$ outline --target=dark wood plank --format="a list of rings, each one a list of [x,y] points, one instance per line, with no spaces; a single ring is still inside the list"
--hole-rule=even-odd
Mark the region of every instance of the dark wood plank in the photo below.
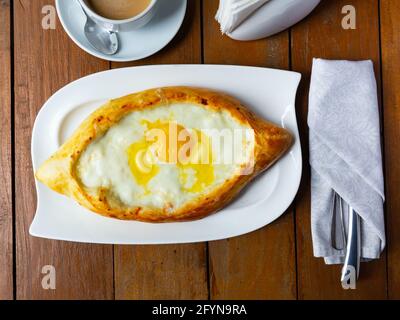
[[[379,260],[361,265],[361,274],[357,286],[357,290],[343,290],[339,281],[341,266],[326,266],[322,259],[313,258],[310,224],[310,172],[308,162],[308,149],[307,106],[309,81],[313,56],[331,59],[373,59],[378,83],[380,76],[378,0],[339,0],[337,1],[322,1],[318,8],[305,20],[292,29],[292,61],[293,69],[304,74],[297,107],[298,113],[298,119],[301,131],[303,150],[303,179],[296,202],[297,252],[298,274],[298,293],[300,299],[377,299],[386,298],[386,262],[385,255]],[[345,30],[341,28],[342,8],[346,5],[352,5],[356,8],[357,18],[357,30]]]
[[[10,1],[0,1],[0,21],[2,21],[2,27],[0,30],[0,59],[1,63],[0,78],[0,106],[1,110],[0,139],[1,143],[0,148],[0,178],[1,182],[0,189],[0,288],[0,300],[13,299],[13,257],[12,202],[12,189],[11,174],[12,170],[11,155],[12,151],[11,146],[11,58],[10,37],[11,33],[10,16]]]
[[[210,287],[212,299],[296,299],[296,291],[295,242],[293,211],[289,210],[282,217],[270,225],[252,233],[238,237],[209,243]],[[204,40],[204,63],[211,63],[249,65],[289,69],[289,44],[288,31],[269,39],[250,42],[236,42],[220,34],[219,26],[214,19],[219,1],[205,0],[203,12]]]
[[[390,299],[400,299],[400,234],[398,231],[400,224],[400,199],[398,191],[398,187],[400,184],[400,164],[399,160],[400,154],[397,143],[400,137],[400,75],[398,71],[400,67],[400,22],[398,18],[400,15],[400,1],[381,0],[381,21],[382,58],[383,99],[385,150],[386,190],[386,206],[388,253],[388,293]]]
[[[114,295],[113,288],[113,257],[112,246],[102,245],[80,244],[46,240],[32,237],[27,233],[36,208],[36,197],[30,153],[31,130],[37,112],[48,97],[62,86],[79,77],[108,68],[110,63],[91,57],[78,48],[67,36],[58,21],[55,30],[43,30],[41,26],[41,8],[50,2],[44,0],[22,0],[14,2],[15,8],[14,12],[15,74],[15,142],[16,200],[17,264],[16,268],[17,288],[17,299],[112,299]],[[41,285],[42,275],[41,270],[44,265],[53,265],[56,270],[56,290],[44,290]]]
[[[204,299],[208,298],[207,281],[207,263],[206,246],[203,242],[198,244],[171,245],[149,246],[115,246],[115,287],[116,299]],[[201,63],[200,6],[200,1],[189,0],[187,13],[184,24],[175,39],[164,49],[155,55],[144,60],[132,63],[113,63],[111,67],[116,67],[149,64]]]

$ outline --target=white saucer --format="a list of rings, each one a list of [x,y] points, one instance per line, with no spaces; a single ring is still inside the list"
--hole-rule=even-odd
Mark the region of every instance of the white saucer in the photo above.
[[[64,29],[71,39],[82,49],[96,57],[111,61],[130,61],[142,59],[151,55],[157,52],[166,46],[175,36],[182,24],[185,15],[187,4],[187,0],[160,0],[158,6],[156,14],[152,20],[145,26],[139,29],[128,32],[122,32],[118,34],[120,42],[120,49],[116,54],[111,56],[100,53],[90,45],[83,32],[86,19],[82,10],[76,0],[56,0],[56,6],[58,15]]]

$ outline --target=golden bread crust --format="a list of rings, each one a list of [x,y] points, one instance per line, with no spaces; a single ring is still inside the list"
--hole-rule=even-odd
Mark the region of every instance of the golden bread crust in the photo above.
[[[78,203],[92,211],[108,217],[129,220],[137,220],[149,222],[160,222],[189,220],[201,218],[217,211],[222,208],[234,198],[246,184],[261,172],[271,166],[290,146],[292,142],[292,136],[288,131],[260,118],[246,108],[237,100],[225,94],[201,88],[185,87],[164,87],[144,91],[136,93],[110,101],[91,114],[79,127],[68,141],[46,161],[42,165],[35,174],[37,179],[55,191],[75,199]],[[111,203],[106,190],[99,190],[98,194],[94,196],[88,193],[85,189],[77,175],[76,165],[80,156],[93,140],[104,135],[106,131],[130,112],[180,102],[196,104],[217,111],[226,110],[240,123],[253,129],[255,134],[254,159],[254,167],[252,174],[235,176],[209,193],[169,213],[162,209],[152,209],[140,207],[127,208],[115,203]]]

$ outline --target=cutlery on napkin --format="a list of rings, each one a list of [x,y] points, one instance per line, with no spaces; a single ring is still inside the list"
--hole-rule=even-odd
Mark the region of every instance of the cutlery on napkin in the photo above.
[[[220,23],[221,31],[223,34],[231,32],[256,10],[264,4],[270,0],[220,0],[219,7],[215,19]]]
[[[336,235],[332,235],[332,215],[337,213],[332,207],[332,194],[336,192],[348,208],[352,208],[359,217],[360,243],[361,262],[379,258],[385,246],[385,235],[383,211],[384,191],[381,151],[379,115],[376,83],[372,61],[341,61],[314,59],[311,79],[308,116],[311,172],[311,224],[314,256],[324,258],[326,264],[345,263],[346,247],[337,248],[332,243],[332,237],[341,237],[340,228],[335,228]],[[346,217],[343,222],[348,234],[349,222]]]

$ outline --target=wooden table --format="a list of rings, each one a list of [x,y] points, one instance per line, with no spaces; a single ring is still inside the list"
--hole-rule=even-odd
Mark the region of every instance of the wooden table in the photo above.
[[[55,30],[44,30],[41,25],[43,5],[54,4],[52,0],[0,0],[0,85],[1,117],[0,218],[0,299],[203,299],[400,299],[400,198],[398,191],[400,184],[400,163],[399,159],[400,115],[400,0],[324,0],[309,17],[289,30],[268,39],[252,42],[236,42],[221,36],[214,18],[217,6],[217,0],[190,0],[185,22],[176,38],[163,50],[150,58],[132,63],[110,63],[90,56],[77,47],[68,37],[58,20]],[[303,178],[297,197],[288,211],[274,223],[250,234],[230,239],[206,243],[177,245],[133,246],[80,244],[34,238],[27,233],[36,208],[36,198],[30,153],[31,132],[35,117],[44,102],[58,89],[77,78],[99,71],[126,66],[163,63],[201,63],[251,65],[295,70],[304,74],[296,105],[301,134],[304,158]],[[386,216],[388,245],[380,260],[362,265],[362,273],[356,290],[343,290],[339,283],[340,266],[325,266],[322,260],[313,258],[310,227],[310,175],[308,161],[307,103],[312,57],[339,59],[373,59],[380,95],[386,184]],[[357,22],[356,30],[344,30],[341,25],[342,7],[350,4],[356,8]],[[56,290],[44,290],[40,284],[43,276],[41,272],[43,265],[53,265],[56,269]]]

